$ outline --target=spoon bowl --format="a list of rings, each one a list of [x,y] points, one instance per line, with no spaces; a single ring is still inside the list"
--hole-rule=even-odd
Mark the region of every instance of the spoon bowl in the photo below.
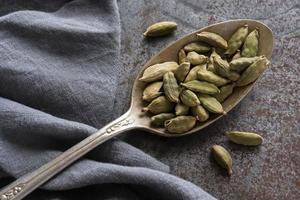
[[[147,105],[142,100],[142,94],[144,89],[147,84],[137,79],[142,76],[143,71],[148,67],[154,64],[169,61],[178,61],[178,51],[183,48],[187,44],[193,42],[198,41],[196,34],[203,31],[213,32],[218,34],[228,41],[231,35],[240,27],[246,24],[249,26],[249,32],[257,28],[259,29],[259,48],[258,55],[265,55],[270,60],[272,54],[273,44],[273,35],[271,30],[264,24],[258,21],[245,19],[240,20],[232,20],[214,24],[203,28],[196,31],[181,38],[162,50],[147,62],[142,69],[135,80],[132,91],[131,106],[129,110],[137,122],[138,128],[144,129],[161,136],[170,137],[177,137],[191,134],[192,133],[197,132],[221,118],[224,115],[212,115],[206,122],[197,124],[192,130],[181,134],[174,134],[166,132],[164,128],[159,128],[151,126],[149,115],[142,113],[141,109]],[[233,108],[250,92],[257,80],[255,82],[243,87],[235,87],[233,93],[221,104],[227,113]]]
[[[207,121],[198,125],[191,130],[182,134],[171,134],[167,132],[162,128],[151,127],[150,120],[149,115],[141,112],[141,109],[146,106],[142,100],[142,94],[146,84],[137,79],[141,76],[144,70],[151,65],[168,61],[177,61],[177,56],[178,52],[182,47],[191,42],[197,41],[196,34],[202,31],[207,31],[217,33],[224,37],[227,41],[232,34],[232,33],[245,24],[248,24],[250,31],[257,27],[260,33],[259,42],[259,50],[258,55],[264,55],[269,59],[271,58],[273,43],[273,37],[272,32],[267,26],[260,22],[252,20],[242,19],[244,20],[233,20],[215,24],[205,27],[183,37],[170,45],[151,58],[144,66],[134,82],[132,93],[131,105],[128,111],[117,119],[108,124],[96,132],[69,149],[51,161],[32,172],[23,176],[2,189],[0,192],[0,200],[4,199],[17,200],[21,199],[34,190],[75,161],[102,143],[119,134],[131,129],[142,129],[164,137],[175,137],[187,135],[198,131],[211,124],[222,117],[222,115],[214,115]],[[253,87],[256,81],[246,86],[235,88],[233,94],[228,97],[222,104],[225,111],[228,112],[242,100],[250,91]]]

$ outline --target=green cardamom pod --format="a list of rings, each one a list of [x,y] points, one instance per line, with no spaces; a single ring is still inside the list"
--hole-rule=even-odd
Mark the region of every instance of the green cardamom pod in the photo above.
[[[231,131],[229,132],[227,132],[226,135],[229,139],[230,140],[235,143],[238,144],[250,146],[254,146],[259,145],[263,142],[263,138],[258,134],[249,132]]]
[[[162,79],[164,74],[169,71],[174,72],[177,70],[178,66],[179,65],[175,62],[163,62],[165,63],[161,63],[149,66],[149,67],[144,70],[143,75],[139,80],[145,82],[151,82],[155,81],[160,80]]]
[[[208,58],[206,56],[202,55],[199,54],[193,51],[191,53],[190,51],[187,55],[187,61],[191,63],[193,65],[199,65],[207,62]]]
[[[223,101],[233,93],[233,90],[235,86],[235,84],[227,84],[229,85],[225,85],[220,88],[220,93],[219,93],[213,96],[218,100],[218,101],[222,103]]]
[[[241,78],[237,81],[236,85],[239,86],[244,86],[249,84],[253,82],[264,72],[267,67],[267,65],[269,62],[267,58],[263,56],[262,56],[252,64],[242,73]]]
[[[198,70],[202,69],[206,69],[206,64],[201,64],[203,65],[198,65],[194,67],[191,69],[186,77],[184,82],[188,82],[194,80],[198,79],[197,78],[197,74]]]
[[[233,71],[239,72],[239,73],[243,71],[258,59],[260,57],[254,56],[256,57],[243,57],[236,59],[232,60],[229,65],[229,69]]]
[[[188,74],[190,70],[190,63],[188,62],[184,62],[182,63],[181,63],[175,73],[175,75],[176,79],[180,82],[183,82]]]
[[[144,36],[147,37],[152,37],[161,36],[169,34],[174,31],[177,27],[177,23],[170,21],[162,21],[164,22],[159,22],[152,25],[148,27],[144,33]]]
[[[150,112],[154,114],[167,113],[172,111],[174,107],[174,104],[169,101],[168,100],[165,96],[160,96],[155,99],[146,107],[141,110],[144,112]]]
[[[215,48],[212,48],[212,52],[210,58],[211,62],[213,62],[213,57],[216,57],[221,58],[221,57],[217,52]]]
[[[216,52],[215,48],[212,48],[212,53],[211,53],[207,67],[207,70],[212,72],[216,74],[217,73],[215,68],[214,65],[213,61],[213,57],[217,56],[217,57],[221,58],[221,56]]]
[[[196,121],[195,117],[191,116],[178,116],[178,117],[165,121],[165,127],[168,132],[173,133],[178,133],[176,134],[184,133],[192,129],[196,125]]]
[[[241,52],[242,57],[253,57],[257,55],[258,51],[258,47],[259,43],[258,38],[259,40],[259,34],[257,29],[255,29],[248,35],[245,41],[242,50],[242,54]]]
[[[180,98],[183,104],[187,105],[185,106],[193,107],[201,104],[200,103],[200,102],[196,94],[193,92],[189,90],[183,90],[180,95]]]
[[[189,111],[189,107],[184,104],[180,103],[178,103],[175,107],[175,113],[177,116],[186,115],[187,115]]]
[[[216,85],[203,81],[194,80],[185,83],[181,83],[181,87],[182,86],[190,90],[195,92],[199,92],[205,94],[216,94],[220,92],[220,91]]]
[[[202,107],[204,106],[199,105],[198,106],[192,107],[192,113],[196,118],[199,122],[203,122],[207,120],[208,120],[209,116],[209,113],[205,110],[206,109]]]
[[[237,50],[237,51],[234,56],[233,56],[231,61],[232,61],[241,57],[241,53],[240,50]]]
[[[178,53],[178,63],[181,64],[182,64],[182,63],[187,61],[186,57],[186,53],[185,53],[184,49],[180,49]]]
[[[205,42],[213,46],[223,48],[223,49],[227,49],[228,47],[227,41],[222,37],[219,35],[215,33],[209,32],[204,31],[204,32],[199,33],[197,34],[197,38],[201,41]]]
[[[219,145],[213,145],[212,148],[212,154],[214,158],[219,165],[224,168],[228,171],[228,172],[229,177],[232,173],[232,166],[233,164],[232,159],[229,152],[223,147]]]
[[[213,63],[209,60],[207,64],[207,70],[210,71],[214,73],[216,73]]]
[[[164,74],[163,79],[163,86],[165,94],[167,98],[170,102],[173,102],[178,103],[179,101],[179,96],[180,92],[178,84],[173,72],[168,72]]]
[[[224,85],[230,82],[230,80],[224,78],[220,76],[219,76],[212,72],[207,70],[200,70],[197,72],[197,76],[199,80],[201,80],[206,81],[215,85],[219,87],[220,86]]]
[[[213,113],[222,114],[226,114],[226,113],[223,108],[220,102],[215,98],[211,96],[204,94],[199,94],[198,97],[200,101],[204,108]]]
[[[172,113],[160,113],[162,114],[155,115],[151,117],[151,124],[153,124],[155,126],[164,126],[164,122],[167,120],[174,118],[176,116]]]
[[[192,42],[194,43],[190,43],[185,46],[184,45],[184,50],[188,52],[190,52],[194,51],[198,53],[205,53],[209,51],[210,51],[211,47],[206,44],[198,42]]]
[[[248,25],[246,24],[238,29],[231,37],[228,42],[228,47],[225,53],[225,55],[230,56],[232,55],[241,47],[245,40],[248,34]]]
[[[149,102],[156,98],[157,97],[163,94],[161,93],[163,92],[160,92],[161,87],[162,89],[163,82],[154,82],[150,84],[144,89],[142,98],[144,101],[148,101]]]
[[[229,70],[229,63],[227,61],[220,58],[216,56],[213,57],[213,58],[215,70],[216,70],[217,74],[221,76],[229,79],[233,81],[237,81],[240,77],[241,76],[237,73]]]

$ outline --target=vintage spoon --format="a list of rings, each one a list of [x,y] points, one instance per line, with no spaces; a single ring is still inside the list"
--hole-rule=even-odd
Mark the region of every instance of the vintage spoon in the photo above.
[[[134,83],[132,91],[131,105],[128,111],[117,119],[113,121],[79,143],[63,153],[53,160],[34,171],[25,175],[2,189],[0,192],[0,200],[17,200],[21,199],[78,159],[102,143],[115,136],[131,129],[142,129],[164,137],[175,137],[187,135],[198,131],[211,124],[223,116],[221,115],[217,115],[213,117],[206,122],[199,125],[193,129],[183,134],[171,134],[166,132],[161,128],[155,128],[150,125],[150,121],[148,116],[141,113],[141,110],[144,106],[141,98],[145,83],[141,82],[137,78]],[[253,20],[232,20],[211,25],[196,31],[183,37],[161,51],[147,62],[139,74],[138,77],[142,75],[143,70],[149,66],[158,63],[168,61],[177,61],[177,52],[186,44],[197,40],[196,33],[203,31],[209,31],[217,33],[221,35],[227,40],[234,31],[245,24],[249,24],[249,30],[253,30],[254,28],[258,28],[260,33],[259,42],[259,55],[265,55],[269,60],[271,57],[273,46],[273,37],[272,32],[267,26],[260,22]],[[234,92],[222,105],[227,113],[244,98],[253,87],[254,83],[253,83],[244,87],[235,88]]]

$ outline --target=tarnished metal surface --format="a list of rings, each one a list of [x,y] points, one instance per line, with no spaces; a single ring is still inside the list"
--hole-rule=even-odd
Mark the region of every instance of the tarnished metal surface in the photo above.
[[[266,1],[225,1],[209,0],[202,1],[192,0],[148,1],[133,0],[119,2],[122,26],[122,50],[121,54],[124,73],[120,76],[119,99],[125,100],[116,102],[116,117],[128,108],[124,103],[130,100],[130,93],[124,89],[131,85],[139,68],[152,56],[171,42],[190,32],[210,24],[230,19],[245,18],[260,20],[269,26],[274,33],[275,43],[271,65],[254,89],[242,102],[225,117],[199,133],[182,138],[173,139],[163,138],[146,133],[128,134],[124,139],[132,144],[157,158],[170,166],[172,173],[196,184],[220,199],[231,200],[247,200],[254,199],[265,200],[270,199],[279,200],[288,199],[292,200],[300,199],[300,108],[300,73],[299,44],[300,40],[299,19],[300,8],[296,1],[289,0],[285,1],[274,0]],[[229,142],[223,134],[228,130],[236,130],[255,131],[261,133],[266,139],[261,147],[246,147],[235,145]],[[213,144],[221,144],[231,151],[234,164],[232,178],[227,177],[225,172],[214,163],[210,156],[210,149]],[[178,29],[173,35],[161,38],[144,39],[142,33],[147,26],[160,20],[175,20],[178,24]]]

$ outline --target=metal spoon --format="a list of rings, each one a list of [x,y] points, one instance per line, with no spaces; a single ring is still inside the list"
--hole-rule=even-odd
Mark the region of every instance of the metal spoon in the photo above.
[[[155,128],[150,125],[149,117],[141,113],[141,109],[145,106],[142,101],[142,92],[145,87],[145,83],[141,82],[137,78],[134,83],[132,91],[131,105],[128,111],[124,114],[68,150],[63,153],[58,157],[32,172],[23,176],[7,186],[0,191],[0,200],[17,200],[21,199],[34,190],[75,161],[102,143],[130,129],[142,129],[155,134],[166,137],[177,137],[192,134],[190,133],[198,132],[205,127],[211,124],[223,116],[222,115],[218,115],[211,118],[206,122],[199,125],[193,129],[183,134],[172,134],[165,132],[165,130],[161,128]],[[250,31],[257,27],[260,33],[259,42],[259,55],[265,55],[269,60],[271,57],[273,46],[273,36],[272,32],[267,26],[260,22],[253,20],[244,20],[232,20],[211,25],[196,31],[183,37],[161,51],[147,62],[139,74],[138,77],[142,75],[143,70],[149,66],[158,63],[168,61],[177,61],[177,53],[186,44],[197,40],[196,33],[203,31],[208,31],[217,33],[228,39],[235,30],[247,23]],[[226,112],[228,112],[244,98],[254,86],[255,82],[244,87],[235,88],[234,93],[222,104]]]

